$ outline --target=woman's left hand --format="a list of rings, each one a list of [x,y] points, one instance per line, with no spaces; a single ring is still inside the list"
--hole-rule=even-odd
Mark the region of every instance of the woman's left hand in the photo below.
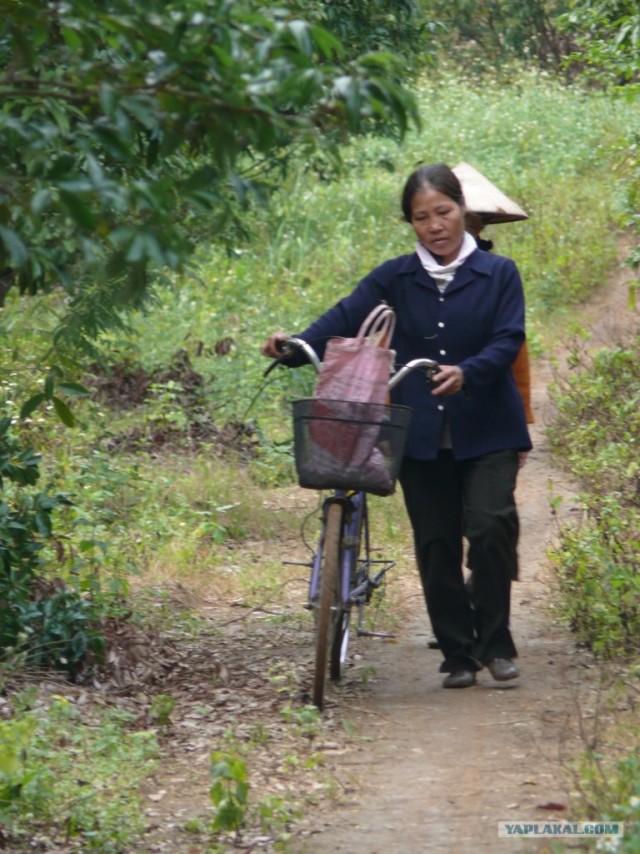
[[[464,378],[463,371],[457,366],[440,365],[438,372],[432,378],[433,389],[431,393],[436,396],[441,395],[449,395],[454,394],[462,390],[464,383]]]

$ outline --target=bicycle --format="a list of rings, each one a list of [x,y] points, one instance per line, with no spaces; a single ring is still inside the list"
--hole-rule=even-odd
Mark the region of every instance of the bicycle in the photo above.
[[[364,609],[395,562],[372,558],[367,493],[386,495],[393,493],[401,460],[411,411],[406,407],[308,399],[293,401],[294,447],[299,484],[304,488],[331,490],[332,494],[323,501],[321,528],[317,547],[310,562],[299,564],[311,568],[306,608],[313,611],[315,619],[315,657],[312,702],[318,709],[323,710],[327,671],[332,682],[340,681],[347,655],[352,609],[357,607],[356,636],[389,637],[388,633],[369,631],[364,628]],[[323,426],[346,433],[350,440],[366,434],[376,461],[375,473],[372,465],[352,465],[340,458],[327,466],[327,456],[313,439],[313,430]],[[284,342],[281,356],[265,371],[265,375],[297,349],[302,350],[309,362],[319,371],[321,363],[313,348],[304,340],[293,337]],[[428,380],[438,371],[438,362],[421,357],[403,366],[389,379],[389,391],[414,370],[423,369]]]

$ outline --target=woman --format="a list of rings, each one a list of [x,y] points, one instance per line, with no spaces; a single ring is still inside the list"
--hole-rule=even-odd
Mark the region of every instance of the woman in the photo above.
[[[436,359],[441,367],[430,388],[416,371],[394,389],[393,402],[414,409],[399,479],[413,531],[418,566],[429,616],[444,658],[439,670],[447,674],[442,687],[461,688],[475,684],[477,672],[486,664],[495,680],[511,680],[519,675],[513,660],[517,654],[509,628],[511,579],[516,575],[518,521],[514,498],[519,453],[531,448],[522,402],[510,368],[525,339],[524,295],[518,271],[512,260],[481,251],[465,228],[465,205],[459,180],[447,165],[437,164],[417,169],[407,180],[402,195],[403,218],[412,225],[418,240],[415,253],[388,260],[365,277],[350,295],[340,301],[300,335],[321,354],[329,337],[353,337],[368,312],[383,299],[395,310],[397,322],[392,344],[400,364],[421,356]],[[463,532],[468,539],[470,558],[474,567],[473,608],[463,581]],[[262,347],[264,355],[275,357],[284,333],[274,333]]]

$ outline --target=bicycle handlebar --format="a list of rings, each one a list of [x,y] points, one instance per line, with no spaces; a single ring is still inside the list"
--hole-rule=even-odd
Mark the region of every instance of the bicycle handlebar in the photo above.
[[[321,362],[315,350],[303,339],[292,337],[284,341],[279,348],[282,353],[265,372],[265,376],[278,364],[292,354],[298,349],[303,351],[308,360],[314,367],[316,371],[320,372]],[[412,360],[398,370],[389,380],[389,390],[393,389],[397,385],[412,371],[418,369],[424,369],[429,380],[439,371],[439,363],[429,358],[418,358]]]

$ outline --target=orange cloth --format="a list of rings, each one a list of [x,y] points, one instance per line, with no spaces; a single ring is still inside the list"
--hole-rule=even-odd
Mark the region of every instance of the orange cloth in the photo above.
[[[513,375],[523,402],[527,423],[530,424],[535,421],[531,406],[531,392],[530,365],[526,341],[522,346],[512,366]]]

